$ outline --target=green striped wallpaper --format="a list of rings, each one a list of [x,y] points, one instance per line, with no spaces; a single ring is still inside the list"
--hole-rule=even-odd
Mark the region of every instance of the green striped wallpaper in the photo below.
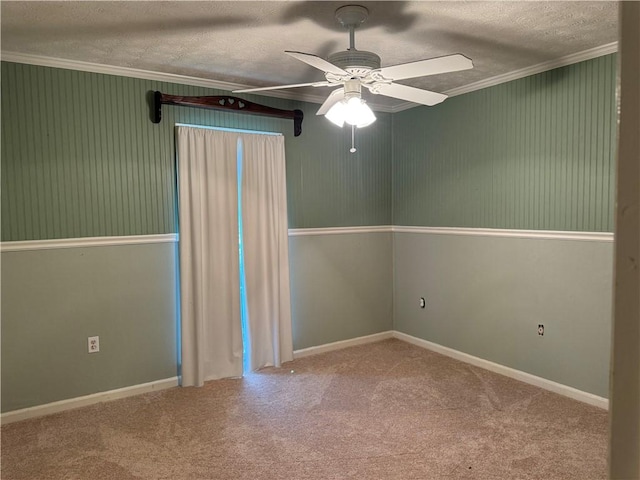
[[[452,98],[433,108],[421,107],[394,114],[393,224],[404,225],[592,231],[613,231],[616,118],[615,111],[616,57],[612,54]]]
[[[379,113],[377,123],[357,133],[358,154],[349,154],[350,131],[340,130],[315,115],[317,105],[265,97],[247,96],[252,100],[282,108],[302,108],[305,112],[302,137],[293,138],[291,121],[179,107],[164,107],[162,124],[150,123],[146,95],[150,90],[189,95],[215,95],[223,91],[107,75],[2,62],[2,241],[176,232],[173,151],[173,124],[188,123],[282,132],[286,135],[289,223],[292,228],[390,224],[567,230],[612,231],[613,223],[615,127],[615,54],[602,57],[453,98],[434,108],[420,107],[393,115]]]
[[[148,91],[157,90],[172,94],[191,95],[212,95],[229,93],[210,89],[108,75],[2,62],[1,224],[3,241],[167,233],[176,232],[173,125],[183,123],[283,132],[286,136],[289,218],[291,228],[391,224],[391,115],[381,113],[373,126],[361,132],[357,138],[359,149],[355,155],[349,154],[350,134],[348,129],[340,130],[315,115],[318,105],[265,97],[245,96],[251,100],[285,109],[300,108],[305,112],[302,137],[293,137],[292,121],[181,107],[163,107],[163,121],[156,125],[150,121],[146,97]]]

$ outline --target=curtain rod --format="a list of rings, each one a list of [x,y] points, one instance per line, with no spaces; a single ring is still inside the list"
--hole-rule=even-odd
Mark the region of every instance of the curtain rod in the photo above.
[[[261,135],[280,136],[284,135],[282,133],[253,130],[230,127],[207,126],[194,124],[176,123],[175,126],[178,127],[186,127],[204,129],[237,133],[245,133],[255,135]]]
[[[303,112],[299,109],[291,110],[285,110],[267,106],[248,101],[237,97],[229,96],[180,96],[164,94],[159,91],[153,92],[152,113],[152,119],[153,123],[160,123],[161,119],[161,111],[162,105],[173,105],[193,107],[209,109],[230,111],[234,112],[290,119],[294,120],[294,136],[299,136],[302,131]]]

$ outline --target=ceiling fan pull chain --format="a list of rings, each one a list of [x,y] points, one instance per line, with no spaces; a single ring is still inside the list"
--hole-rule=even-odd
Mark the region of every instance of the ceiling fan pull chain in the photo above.
[[[357,151],[355,147],[355,125],[352,125],[351,128],[352,132],[351,133],[352,147],[351,145],[350,153],[354,153]]]

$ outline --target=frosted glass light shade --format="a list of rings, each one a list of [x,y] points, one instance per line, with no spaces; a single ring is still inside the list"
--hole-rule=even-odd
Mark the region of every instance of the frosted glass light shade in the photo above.
[[[342,100],[333,105],[329,111],[325,115],[330,121],[340,127],[346,123],[350,125],[354,125],[359,128],[365,127],[374,122],[376,118],[373,112],[367,104],[361,98],[353,97],[348,100]]]
[[[346,113],[346,104],[343,99],[333,105],[330,109],[325,115],[327,119],[339,127],[341,127],[344,125]]]

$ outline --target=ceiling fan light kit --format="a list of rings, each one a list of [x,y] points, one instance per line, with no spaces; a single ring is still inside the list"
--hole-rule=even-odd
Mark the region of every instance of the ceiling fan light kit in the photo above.
[[[360,128],[368,126],[374,122],[376,118],[373,112],[367,104],[361,99],[357,98],[353,98],[347,101],[342,101],[335,104],[325,115],[326,118],[337,126],[342,127],[345,123]]]
[[[376,117],[371,109],[361,97],[361,84],[356,80],[347,80],[344,89],[340,89],[336,97],[340,101],[336,101],[326,113],[325,117],[337,126],[342,127],[345,123],[360,128],[366,127],[375,121]]]
[[[333,90],[316,114],[323,115],[334,124],[341,127],[346,123],[352,126],[362,128],[376,121],[374,113],[362,98],[362,86],[374,94],[378,94],[428,106],[433,106],[445,100],[447,95],[400,84],[394,82],[398,80],[457,71],[473,68],[473,62],[462,54],[456,54],[421,60],[382,68],[380,56],[372,52],[363,51],[355,49],[355,29],[368,18],[369,12],[365,7],[358,5],[346,5],[336,10],[335,17],[345,27],[349,29],[350,42],[348,50],[331,54],[326,60],[316,55],[293,51],[284,51],[290,56],[324,72],[326,81],[239,90],[234,92],[250,92],[307,86],[320,87],[340,87]]]

